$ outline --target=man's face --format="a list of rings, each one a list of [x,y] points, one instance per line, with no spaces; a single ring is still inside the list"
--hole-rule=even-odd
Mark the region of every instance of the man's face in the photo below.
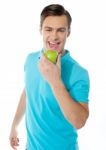
[[[63,16],[50,16],[46,17],[42,25],[41,29],[41,33],[43,37],[43,45],[45,50],[51,49],[55,50],[60,53],[64,48],[65,43],[67,38],[68,37],[70,32],[68,28],[68,24],[67,19],[65,15],[61,15]]]

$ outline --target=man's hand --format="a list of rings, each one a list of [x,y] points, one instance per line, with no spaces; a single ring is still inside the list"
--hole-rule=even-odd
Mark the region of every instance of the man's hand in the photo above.
[[[54,64],[47,59],[44,55],[41,56],[38,66],[40,70],[40,71],[45,79],[47,80],[50,85],[52,85],[56,83],[57,81],[61,79],[61,65],[60,60],[61,54],[59,54],[57,59],[57,63],[55,64]]]
[[[19,146],[19,138],[17,137],[18,135],[17,131],[15,127],[12,127],[10,134],[10,137],[9,138],[11,147],[15,150],[17,150],[17,148],[15,147]]]

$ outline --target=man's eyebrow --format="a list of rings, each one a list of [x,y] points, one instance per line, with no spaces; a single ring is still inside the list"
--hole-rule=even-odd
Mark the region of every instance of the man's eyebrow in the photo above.
[[[58,29],[62,30],[60,29],[65,30],[67,29],[65,27],[61,27],[56,29]]]
[[[48,28],[52,29],[52,27],[46,26],[43,28]]]
[[[66,30],[66,28],[64,27],[55,28],[48,26],[43,27],[46,29],[46,28],[59,30]]]

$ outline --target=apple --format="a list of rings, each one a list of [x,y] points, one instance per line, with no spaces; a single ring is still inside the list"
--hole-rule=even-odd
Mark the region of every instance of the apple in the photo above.
[[[57,60],[58,52],[54,50],[46,50],[45,49],[44,54],[48,60],[49,60],[53,63],[55,64]]]

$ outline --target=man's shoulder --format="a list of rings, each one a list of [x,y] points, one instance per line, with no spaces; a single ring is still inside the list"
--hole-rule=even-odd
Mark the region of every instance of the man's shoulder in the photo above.
[[[69,68],[71,69],[71,74],[73,74],[74,78],[76,76],[77,77],[81,75],[88,76],[88,72],[87,68],[86,68],[81,64],[74,58],[69,54],[71,53],[69,53],[67,58],[67,62],[66,60],[65,63],[68,67]]]
[[[32,52],[28,54],[27,55],[25,61],[25,62],[29,62],[34,60],[35,61],[39,59],[41,54],[41,51],[34,51],[36,52]]]
[[[26,57],[24,66],[27,66],[33,63],[33,62],[37,62],[38,58],[39,60],[40,54],[42,52],[38,51],[34,51],[36,52],[32,52],[28,54],[27,55]]]
[[[87,70],[84,66],[80,64],[77,60],[70,55],[69,56],[69,57],[67,61],[69,64],[70,66],[70,63],[73,67],[73,70],[74,68],[77,72],[78,70],[81,71],[81,70],[86,72]],[[70,54],[70,53],[69,52],[69,54]]]
[[[37,52],[32,52],[27,55],[27,59],[35,58],[39,56],[40,55],[40,51],[35,51]]]

